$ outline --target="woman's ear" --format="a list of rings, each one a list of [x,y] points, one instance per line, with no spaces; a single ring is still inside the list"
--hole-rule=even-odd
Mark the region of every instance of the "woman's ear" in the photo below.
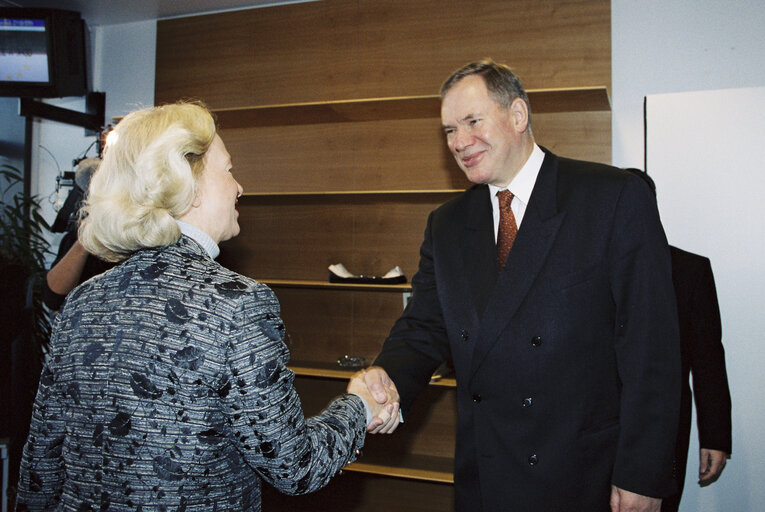
[[[197,188],[194,194],[194,197],[191,204],[191,208],[197,208],[201,206],[201,198],[199,193],[199,189]]]

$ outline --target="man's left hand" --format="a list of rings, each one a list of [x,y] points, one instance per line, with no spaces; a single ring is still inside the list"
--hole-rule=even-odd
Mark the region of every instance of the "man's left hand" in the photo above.
[[[610,504],[612,512],[660,512],[662,499],[640,495],[617,487],[612,485],[612,490]]]
[[[719,477],[725,467],[728,455],[725,451],[701,448],[700,453],[699,478],[699,485],[705,486],[715,482]]]

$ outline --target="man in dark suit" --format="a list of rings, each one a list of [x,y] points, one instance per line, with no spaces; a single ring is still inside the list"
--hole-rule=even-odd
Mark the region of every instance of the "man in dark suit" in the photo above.
[[[720,315],[713,272],[708,258],[670,246],[672,265],[673,281],[677,302],[681,341],[682,377],[681,409],[676,446],[674,474],[678,488],[676,493],[662,501],[662,512],[674,512],[678,510],[685,481],[692,416],[692,399],[695,399],[700,450],[699,457],[699,485],[708,485],[717,480],[725,466],[732,449],[731,402],[725,362]],[[655,194],[657,190],[652,179],[642,170],[629,168],[628,171],[642,178]],[[689,385],[690,373],[693,377],[693,394]]]
[[[412,280],[413,296],[365,378],[374,394],[388,384],[397,387],[404,416],[434,370],[449,356],[453,360],[457,383],[458,423],[455,456],[455,506],[458,511],[607,511],[659,511],[661,497],[672,494],[672,463],[680,398],[680,349],[669,253],[653,195],[638,178],[610,166],[561,158],[537,146],[532,135],[529,100],[518,78],[506,67],[489,60],[472,63],[454,73],[442,86],[442,122],[448,146],[463,171],[476,186],[431,213],[426,227],[418,272]],[[507,188],[512,193],[509,212],[496,194]],[[496,247],[512,247],[503,266]],[[385,423],[378,430],[388,432],[397,425]]]

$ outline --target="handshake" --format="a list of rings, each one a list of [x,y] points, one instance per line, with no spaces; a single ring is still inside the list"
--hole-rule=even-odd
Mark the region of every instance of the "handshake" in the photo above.
[[[354,374],[347,387],[347,392],[360,396],[366,404],[372,415],[372,420],[367,426],[367,431],[371,433],[393,433],[401,422],[399,410],[399,395],[394,383],[382,368],[373,366]]]

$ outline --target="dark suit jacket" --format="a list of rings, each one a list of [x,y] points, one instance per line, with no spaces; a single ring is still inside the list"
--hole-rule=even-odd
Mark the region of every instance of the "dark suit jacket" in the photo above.
[[[677,299],[678,314],[680,325],[682,364],[682,386],[681,411],[676,450],[676,477],[681,491],[684,483],[692,416],[692,398],[695,399],[700,447],[731,453],[731,403],[725,363],[720,315],[713,273],[709,259],[671,246],[673,281]],[[693,379],[693,395],[689,384],[689,373]]]
[[[669,251],[652,194],[638,178],[609,166],[560,158],[547,152],[522,223],[504,270],[498,277],[491,208],[487,186],[476,186],[434,211],[428,220],[411,302],[393,328],[376,362],[387,370],[401,393],[404,414],[440,362],[452,355],[457,379],[458,423],[455,459],[455,503],[458,511],[607,511],[611,484],[646,495],[663,496],[672,492],[671,471],[680,395],[680,357],[675,300],[672,288]]]
[[[144,249],[113,269],[90,280],[70,293],[56,323],[50,355],[43,371],[21,469],[18,498],[19,510],[72,511],[78,510],[261,511],[261,482],[263,478],[285,494],[301,494],[321,488],[344,464],[355,459],[355,450],[363,446],[366,422],[363,401],[354,395],[342,395],[317,417],[305,419],[293,383],[294,374],[286,366],[289,356],[276,297],[266,286],[221,267],[193,240],[185,236],[167,248]]]

